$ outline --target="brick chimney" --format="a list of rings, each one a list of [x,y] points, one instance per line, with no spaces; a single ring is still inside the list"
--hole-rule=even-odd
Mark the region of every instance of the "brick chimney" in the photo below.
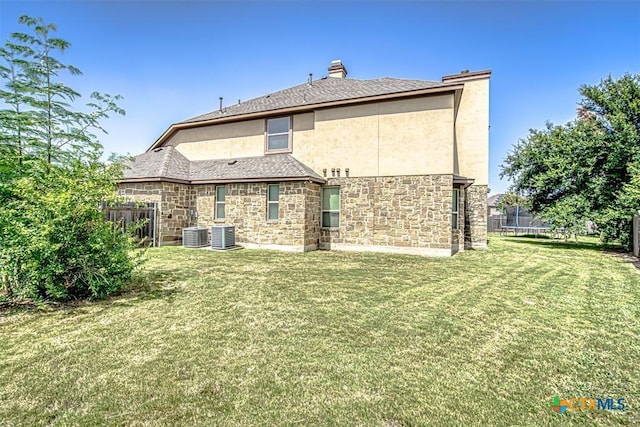
[[[348,73],[341,60],[333,60],[331,63],[330,67],[328,69],[329,73],[329,77],[334,78],[346,78],[346,77]]]

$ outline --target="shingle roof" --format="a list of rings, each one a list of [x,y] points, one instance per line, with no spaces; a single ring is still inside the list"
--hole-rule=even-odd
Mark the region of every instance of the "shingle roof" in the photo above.
[[[167,146],[160,149],[156,149],[137,156],[131,161],[126,162],[123,181],[169,180],[193,183],[202,182],[226,182],[296,180],[308,180],[324,183],[325,179],[310,168],[288,154],[278,154],[232,159],[224,159],[193,161],[187,159],[172,146]]]
[[[345,78],[332,78],[328,77],[322,79],[289,88],[237,104],[225,107],[223,111],[217,110],[185,120],[179,123],[191,123],[219,118],[276,110],[293,107],[310,106],[327,102],[341,101],[380,95],[393,94],[437,87],[444,87],[453,85],[457,83],[445,83],[432,81],[383,78],[364,80]]]
[[[149,151],[136,156],[131,160],[124,162],[124,179],[155,178],[170,178],[176,180],[188,181],[190,178],[190,161],[171,146],[167,146]]]
[[[490,207],[496,207],[501,201],[504,196],[504,194],[503,193],[499,193],[488,197],[487,201],[487,205]]]

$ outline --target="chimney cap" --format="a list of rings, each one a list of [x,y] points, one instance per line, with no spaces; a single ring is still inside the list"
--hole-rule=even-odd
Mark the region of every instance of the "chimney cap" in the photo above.
[[[328,69],[329,73],[329,77],[338,78],[346,78],[346,77],[348,73],[346,67],[341,63],[343,62],[339,59],[335,59],[337,60],[332,60],[329,68]]]

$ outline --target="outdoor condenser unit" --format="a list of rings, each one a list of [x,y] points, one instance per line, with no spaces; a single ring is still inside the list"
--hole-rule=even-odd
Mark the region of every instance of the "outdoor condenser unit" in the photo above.
[[[182,239],[183,247],[194,248],[203,247],[208,245],[208,229],[205,227],[189,227],[183,229],[182,235]]]
[[[221,226],[211,226],[211,245],[212,249],[227,249],[235,247],[235,227],[228,225]]]

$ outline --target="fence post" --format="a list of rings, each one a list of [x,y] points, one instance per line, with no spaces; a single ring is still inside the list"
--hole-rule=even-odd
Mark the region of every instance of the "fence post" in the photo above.
[[[633,220],[633,250],[634,256],[638,257],[640,254],[640,211],[634,215]]]

